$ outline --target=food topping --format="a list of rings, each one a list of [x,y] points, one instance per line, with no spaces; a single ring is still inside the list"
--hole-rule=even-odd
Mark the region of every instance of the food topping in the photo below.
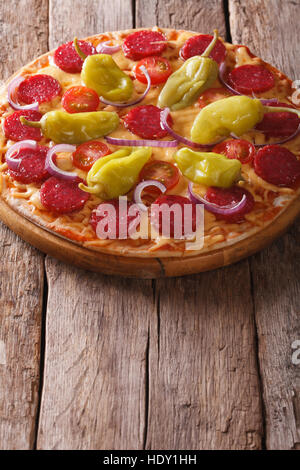
[[[218,75],[218,64],[212,59],[208,57],[210,53],[217,41],[218,35],[217,29],[214,32],[214,37],[206,49],[201,56],[194,56],[189,59],[177,70],[169,77],[160,94],[158,100],[158,106],[162,108],[168,107],[172,110],[176,110],[184,108],[194,103],[202,93],[214,83]]]
[[[59,82],[53,77],[49,75],[43,74],[37,74],[29,77],[20,83],[17,94],[18,101],[28,104],[36,102],[41,103],[45,102],[50,101],[61,93],[61,86]]]
[[[230,159],[235,159],[239,160],[243,164],[250,163],[252,162],[256,152],[254,145],[247,141],[242,139],[238,139],[236,140],[232,140],[224,141],[218,144],[213,148],[213,152],[224,155]]]
[[[40,198],[43,205],[47,210],[56,214],[65,214],[80,210],[81,210],[86,202],[90,198],[89,194],[80,189],[77,182],[71,182],[52,176],[44,182],[40,190]]]
[[[165,50],[167,46],[167,42],[165,36],[160,32],[145,30],[137,31],[130,34],[125,38],[122,48],[125,56],[130,59],[136,61],[143,59],[145,57],[159,55]]]
[[[273,74],[265,67],[261,65],[246,64],[233,69],[229,74],[228,77],[229,86],[230,85],[236,90],[241,93],[248,94],[265,92],[273,87],[275,83]]]
[[[100,103],[99,98],[97,94],[93,89],[82,86],[75,86],[68,89],[64,94],[62,100],[62,105],[65,110],[69,113],[87,112],[96,111]]]
[[[163,57],[151,56],[152,57],[147,57],[143,59],[136,65],[135,70],[135,75],[137,79],[142,83],[146,84],[147,80],[143,71],[142,67],[146,68],[149,74],[151,80],[151,84],[154,85],[160,84],[165,82],[172,73],[172,69],[170,63],[167,59]]]
[[[48,147],[42,146],[36,146],[35,148],[31,148],[27,147],[21,149],[17,151],[17,155],[16,157],[20,162],[16,168],[9,170],[11,177],[17,181],[26,184],[33,183],[37,183],[43,181],[50,175],[45,167],[45,161],[48,149]]]
[[[83,62],[82,58],[78,55],[76,51],[74,46],[73,41],[71,41],[62,45],[57,48],[54,54],[54,61],[57,66],[64,71],[68,73],[80,73],[82,68]],[[88,42],[79,40],[78,45],[85,55],[92,55],[96,53],[95,48]]]
[[[98,141],[90,141],[83,143],[77,147],[76,151],[73,153],[72,158],[74,166],[84,171],[89,171],[95,162],[100,158],[110,154],[111,152],[107,145],[102,142]]]
[[[16,141],[21,141],[27,139],[29,139],[37,141],[41,141],[42,135],[39,128],[28,127],[30,126],[21,123],[20,119],[22,116],[28,120],[35,122],[39,122],[43,115],[39,111],[33,110],[22,110],[14,112],[5,118],[4,125],[4,130],[5,136],[9,139]]]
[[[182,148],[175,153],[174,158],[180,170],[187,179],[195,183],[226,188],[230,187],[239,178],[241,169],[241,163],[237,160],[233,159],[229,159],[222,155],[211,152],[197,152],[187,148]]]
[[[196,36],[193,36],[186,41],[180,51],[180,55],[182,59],[186,60],[194,56],[201,56],[211,42],[213,38],[213,36],[206,34],[201,34]],[[210,53],[209,57],[219,64],[225,60],[226,54],[226,49],[223,43],[218,39]]]
[[[223,208],[223,212],[215,213],[218,218],[222,218],[228,222],[235,223],[239,223],[244,220],[244,216],[252,210],[254,206],[254,201],[253,197],[251,193],[245,189],[238,186],[233,187],[228,189],[213,187],[208,188],[205,197],[207,201],[216,205]],[[234,204],[238,210],[230,210],[230,206],[233,207]],[[209,209],[206,207],[207,211]],[[244,202],[242,205],[242,201]]]
[[[293,153],[286,148],[275,145],[267,145],[258,151],[254,160],[254,167],[256,174],[269,183],[280,186],[291,186],[299,180],[300,176],[300,162]]]
[[[145,139],[160,139],[168,135],[168,132],[161,127],[161,109],[153,105],[142,105],[134,108],[130,110],[124,118],[124,124],[132,133],[137,135]],[[168,120],[169,125],[172,125],[172,119],[169,115]]]

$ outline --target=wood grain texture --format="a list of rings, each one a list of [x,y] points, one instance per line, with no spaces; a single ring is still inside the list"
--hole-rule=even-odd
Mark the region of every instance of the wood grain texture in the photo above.
[[[43,285],[43,255],[17,237],[9,230],[1,224],[0,229],[1,272],[0,279],[0,312],[0,449],[29,449],[33,447],[35,436],[35,429],[38,400],[41,320]],[[1,47],[0,54],[0,79],[4,80],[16,70],[27,62],[48,49],[47,44],[48,21],[47,12],[47,1],[41,0],[20,0],[15,8],[11,8],[11,2],[0,2],[0,13],[1,41],[5,47]],[[30,11],[29,15],[21,15],[20,11]]]
[[[49,0],[49,49],[53,48],[60,44],[71,40],[76,36],[81,37],[85,37],[102,32],[132,28],[133,24],[132,0],[90,0],[86,1],[78,0],[69,0],[65,1],[57,0]]]
[[[259,381],[256,366],[255,337],[248,263],[246,261],[225,269],[182,279],[156,281],[157,323],[151,323],[149,350],[149,381],[148,420],[146,442],[146,449],[257,449],[261,448],[262,422]],[[225,32],[225,24],[222,1],[206,2],[159,1],[149,2],[138,0],[136,12],[136,27],[147,24],[152,10],[151,23],[166,27],[173,26],[207,33],[217,26],[221,32]],[[144,8],[149,8],[149,15],[144,15]],[[155,4],[155,10],[148,5]]]
[[[136,27],[143,27],[157,25],[160,27],[167,27],[179,29],[184,29],[206,33],[211,33],[213,28],[218,28],[220,35],[225,35],[226,30],[225,26],[223,6],[222,0],[212,0],[209,2],[204,1],[184,0],[136,0]]]
[[[47,257],[46,268],[49,287],[47,315],[44,383],[37,446],[41,449],[120,449],[125,448],[138,449],[143,447],[145,422],[146,364],[148,343],[149,319],[153,311],[153,293],[150,281],[132,281],[106,277],[78,270]],[[56,15],[57,9],[52,1],[49,44],[53,45],[73,37],[75,32],[80,37],[104,30],[132,27],[131,2],[122,0],[109,2],[77,2],[64,0],[63,9],[68,20]],[[92,17],[94,22],[92,28],[89,22]],[[63,21],[64,31],[60,30]]]
[[[256,365],[253,310],[250,289],[250,276],[245,262],[230,267],[192,277],[157,281],[157,325],[151,324],[150,344],[149,379],[149,399],[148,428],[146,448],[155,449],[257,449],[261,447],[262,430],[260,394]]]
[[[45,449],[141,449],[143,445],[145,421],[146,363],[150,315],[154,310],[154,303],[151,282],[123,280],[88,273],[77,269],[67,268],[59,262],[47,257],[46,268],[49,285],[49,297],[47,311],[45,365],[45,377],[37,448]]]
[[[298,221],[289,233],[274,243],[267,249],[251,258],[250,265],[252,273],[255,310],[258,333],[259,359],[263,386],[266,432],[266,444],[269,449],[300,449],[300,367],[292,364],[292,342],[300,339],[299,270],[299,230],[300,226]],[[286,74],[295,79],[300,77],[297,37],[300,0],[282,2],[278,0],[260,1],[242,1],[230,0],[230,23],[233,42],[248,44],[254,52],[282,69]]]

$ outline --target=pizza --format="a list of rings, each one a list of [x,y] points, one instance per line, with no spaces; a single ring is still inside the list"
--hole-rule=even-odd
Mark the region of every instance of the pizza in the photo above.
[[[250,52],[247,46],[230,44],[222,40],[215,30],[214,35],[156,27],[151,29],[131,30],[106,33],[67,43],[27,64],[0,90],[0,149],[1,153],[0,180],[1,199],[16,213],[49,231],[90,251],[133,257],[185,257],[208,253],[231,246],[260,232],[284,213],[299,198],[300,168],[300,122],[298,108],[292,100],[293,89],[291,80],[275,68]],[[174,203],[182,209],[179,222],[189,218],[192,234],[175,236],[175,215],[170,214],[168,235],[163,232],[161,206],[171,208]],[[153,236],[133,238],[128,229],[141,223],[138,212],[132,208],[139,204],[146,224],[151,225],[150,210],[154,206],[158,212]],[[196,209],[200,205],[203,209],[203,245],[193,252],[187,250],[187,243],[197,228]],[[114,237],[108,234],[112,224]],[[124,204],[120,214],[120,198]],[[110,217],[107,207],[114,209]]]

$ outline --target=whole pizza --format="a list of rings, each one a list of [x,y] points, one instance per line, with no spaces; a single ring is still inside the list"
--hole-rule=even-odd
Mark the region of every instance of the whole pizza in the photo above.
[[[211,35],[156,27],[151,29],[131,30],[100,34],[83,40],[75,39],[40,57],[24,67],[2,88],[0,98],[0,149],[1,153],[0,176],[1,198],[15,213],[50,232],[89,251],[137,258],[194,257],[237,246],[241,241],[255,237],[298,202],[300,181],[300,111],[292,100],[293,90],[291,81],[284,74],[251,53],[247,46],[225,43],[215,30]],[[200,226],[202,244],[190,249]]]

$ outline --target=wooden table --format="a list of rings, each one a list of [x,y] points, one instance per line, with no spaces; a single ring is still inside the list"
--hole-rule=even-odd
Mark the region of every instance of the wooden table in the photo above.
[[[1,225],[0,332],[0,449],[254,449],[300,449],[300,366],[292,362],[293,342],[300,339],[299,298],[299,222],[283,237],[259,254],[229,267],[189,277],[155,281],[122,279],[92,274],[66,265],[42,254],[23,242],[5,227]],[[261,0],[197,0],[19,0],[0,3],[1,59],[1,78],[5,78],[28,61],[76,35],[82,37],[103,31],[155,25],[190,29],[207,33],[217,26],[222,35],[234,43],[243,43],[294,79],[300,78],[298,32],[300,1]]]

